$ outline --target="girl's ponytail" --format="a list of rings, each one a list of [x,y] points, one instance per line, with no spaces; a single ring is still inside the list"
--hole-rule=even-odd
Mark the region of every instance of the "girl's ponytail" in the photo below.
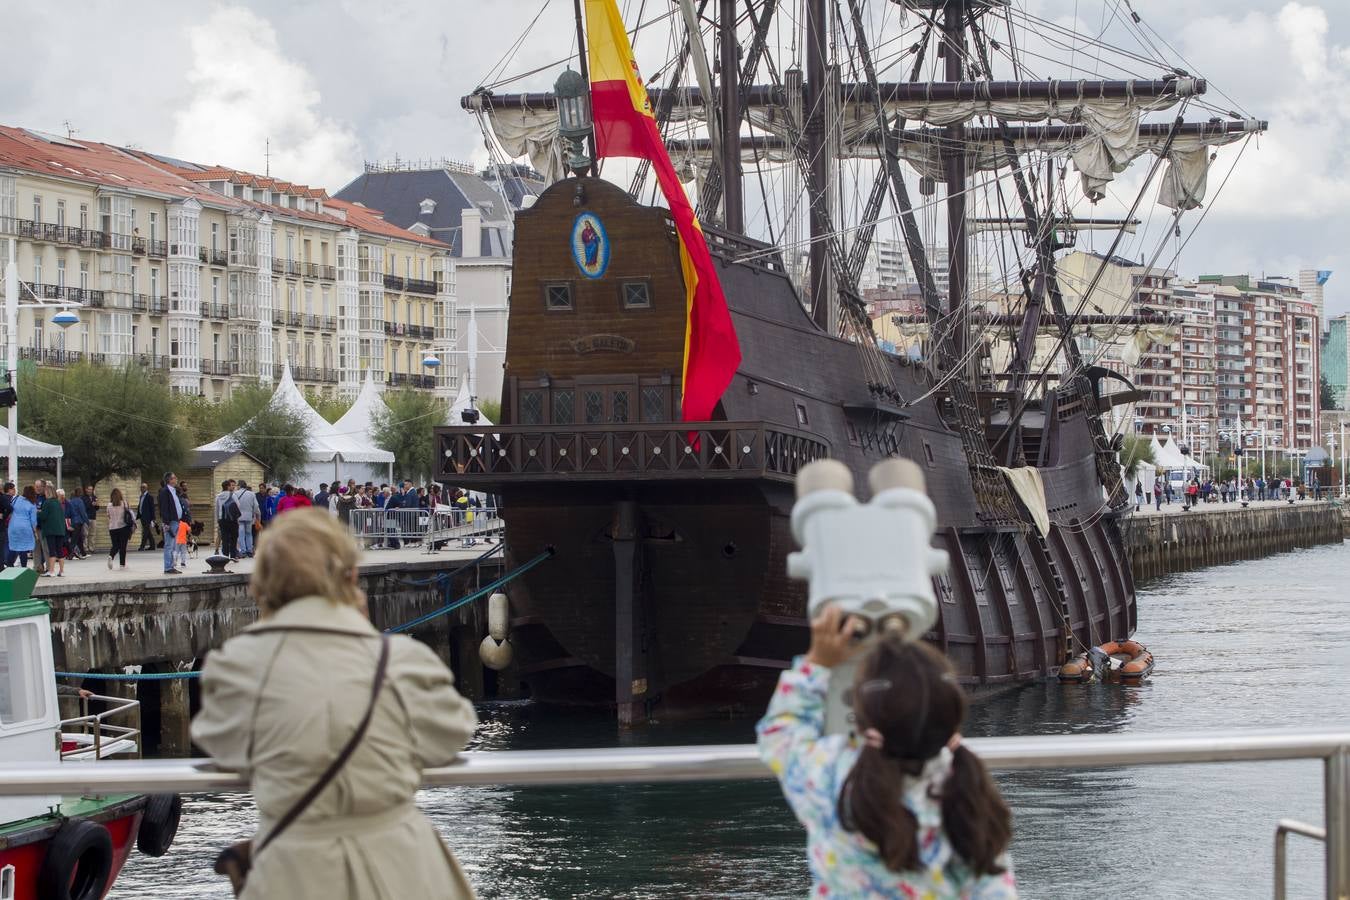
[[[944,829],[955,850],[977,875],[1000,874],[1005,870],[996,863],[1011,839],[1011,812],[982,761],[961,743],[954,750],[951,772],[942,790],[942,808]]]
[[[837,809],[842,827],[848,831],[860,833],[877,846],[880,858],[889,870],[895,872],[919,869],[917,820],[903,802],[904,778],[906,774],[915,775],[923,764],[904,766],[901,761],[886,756],[880,749],[864,748],[848,775],[840,792]]]

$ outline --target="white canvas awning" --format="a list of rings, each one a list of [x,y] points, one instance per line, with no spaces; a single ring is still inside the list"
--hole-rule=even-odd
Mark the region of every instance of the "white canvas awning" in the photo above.
[[[19,433],[18,438],[18,458],[23,459],[61,459],[65,455],[62,445],[48,443],[34,439]],[[4,433],[0,437],[0,452],[8,453],[10,434],[8,427],[0,426]]]
[[[470,408],[474,408],[469,391],[468,379],[461,379],[458,393],[448,412],[445,424],[453,426],[465,425],[461,413]],[[498,423],[491,422],[480,409],[477,425],[493,425]]]

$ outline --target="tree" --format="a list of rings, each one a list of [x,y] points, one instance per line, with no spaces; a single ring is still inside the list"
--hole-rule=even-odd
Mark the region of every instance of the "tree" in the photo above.
[[[395,454],[395,472],[418,481],[429,481],[434,471],[434,428],[444,422],[448,411],[448,403],[429,393],[408,389],[384,394],[383,398],[388,409],[376,411],[371,430],[377,446]]]
[[[262,463],[270,479],[276,481],[289,481],[301,473],[308,460],[308,439],[306,423],[300,414],[275,404],[267,404],[251,416],[245,423],[231,430],[230,444],[254,456]]]
[[[1126,480],[1134,479],[1143,465],[1154,465],[1156,461],[1154,455],[1151,442],[1148,438],[1140,435],[1126,435],[1121,449],[1118,455]]]
[[[74,474],[82,484],[95,484],[111,476],[161,472],[182,466],[190,446],[190,433],[180,426],[180,418],[169,385],[146,369],[130,365],[118,368],[82,363],[66,369],[40,369],[19,378],[20,429],[36,438],[63,446],[65,471]]]
[[[308,403],[329,423],[336,423],[352,406],[355,398],[330,397],[311,391],[306,391],[305,396]]]
[[[501,405],[500,401],[485,400],[477,402],[477,407],[483,415],[494,424],[500,424],[501,409]]]
[[[1319,408],[1322,410],[1330,410],[1338,408],[1334,390],[1324,372],[1319,375]]]

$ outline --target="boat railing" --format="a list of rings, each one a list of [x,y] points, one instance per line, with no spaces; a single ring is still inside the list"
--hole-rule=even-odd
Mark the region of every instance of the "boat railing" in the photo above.
[[[1090,769],[1162,765],[1317,759],[1323,762],[1324,821],[1322,827],[1281,820],[1276,833],[1276,898],[1284,896],[1284,840],[1288,832],[1320,838],[1325,842],[1325,896],[1337,900],[1350,897],[1350,730],[1329,731],[1274,731],[1234,730],[1184,735],[1160,733],[970,738],[965,742],[994,770]],[[773,778],[752,744],[626,748],[466,752],[451,765],[424,770],[423,786],[524,786],[754,780]],[[110,761],[93,767],[46,764],[0,765],[0,795],[82,793],[92,794],[238,791],[248,786],[242,775],[214,768],[208,759]]]
[[[768,422],[736,422],[614,423],[598,425],[481,425],[437,428],[439,480],[471,486],[558,480],[599,480],[770,479],[790,482],[807,463],[830,456],[830,444],[821,436]]]
[[[125,716],[129,717],[138,712],[140,705],[138,700],[112,696],[92,694],[78,698],[80,715],[60,720],[58,736],[61,760],[98,760],[128,754],[141,755],[139,719],[135,719],[135,725],[117,724],[108,720]],[[101,702],[107,707],[96,713],[90,713],[92,704]]]

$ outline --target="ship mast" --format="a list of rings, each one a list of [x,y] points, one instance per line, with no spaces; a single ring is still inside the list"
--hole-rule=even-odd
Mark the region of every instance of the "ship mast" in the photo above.
[[[959,361],[965,357],[968,340],[965,317],[960,311],[966,300],[968,283],[968,240],[966,216],[967,202],[965,128],[964,123],[956,122],[945,129],[947,142],[945,156],[949,286],[946,312],[950,318],[947,330],[953,359]],[[965,47],[965,0],[947,0],[943,11],[942,48],[945,60],[945,76],[948,82],[963,82]]]
[[[742,166],[739,137],[741,129],[740,94],[735,0],[719,0],[719,22],[720,114],[722,142],[721,179],[722,184],[723,228],[737,234],[744,233]]]
[[[833,311],[836,301],[833,295],[829,249],[829,218],[826,207],[831,190],[830,177],[834,162],[826,152],[828,119],[826,106],[829,101],[827,88],[828,0],[806,0],[806,29],[805,50],[807,61],[805,106],[807,111],[805,133],[809,170],[808,190],[811,196],[809,207],[809,299],[813,317],[818,325],[829,334],[835,332]]]

